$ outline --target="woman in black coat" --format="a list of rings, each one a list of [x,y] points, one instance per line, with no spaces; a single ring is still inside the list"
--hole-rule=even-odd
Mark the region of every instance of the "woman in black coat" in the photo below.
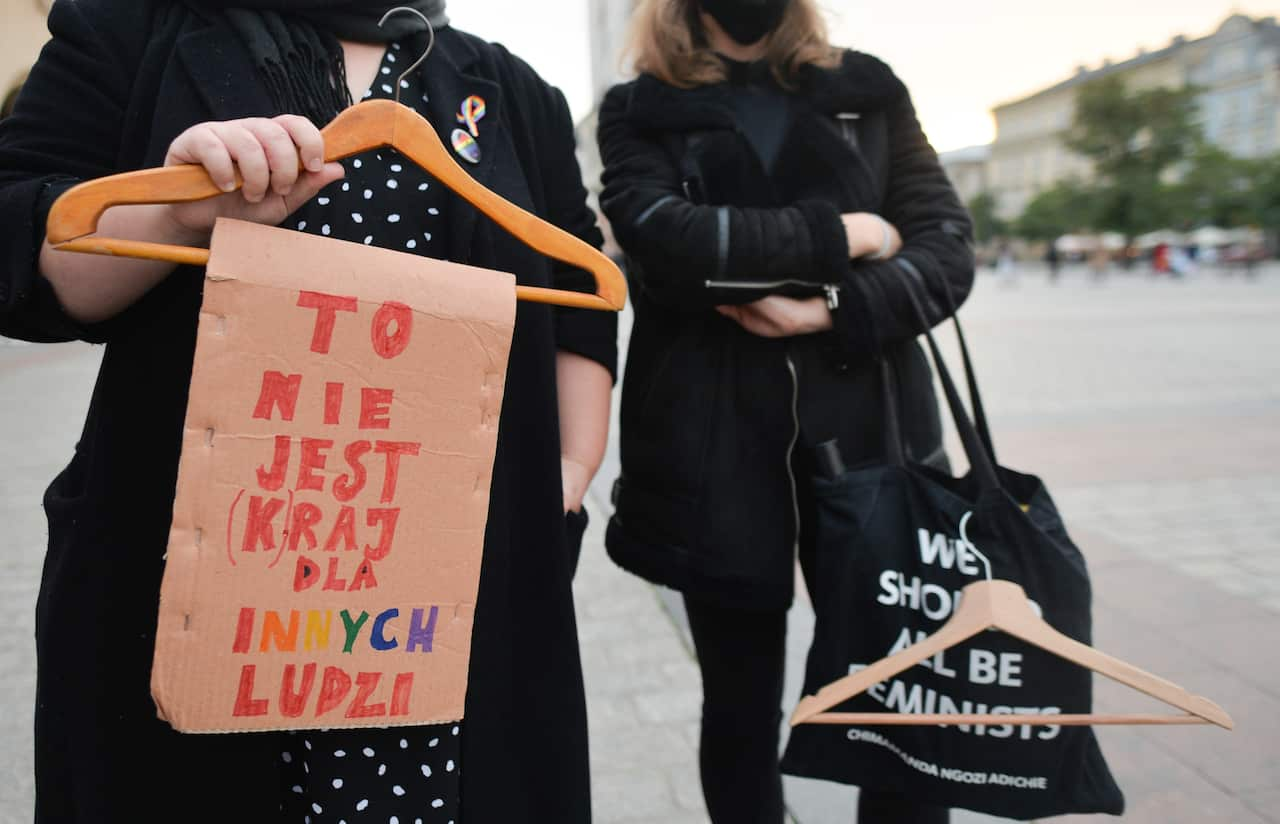
[[[904,445],[915,460],[945,465],[930,369],[914,339],[920,332],[907,294],[913,289],[935,324],[968,295],[973,275],[970,221],[920,128],[906,89],[885,64],[863,53],[832,50],[811,0],[643,0],[636,16],[633,43],[639,78],[610,90],[600,110],[599,138],[605,166],[602,206],[628,259],[636,312],[624,382],[621,425],[622,469],[606,543],[622,567],[683,592],[703,677],[704,699],[700,754],[704,792],[713,821],[778,823],[783,815],[777,756],[787,608],[792,598],[797,547],[804,568],[812,551],[810,478],[817,445],[834,441],[846,466],[882,456],[883,362],[904,418]],[[947,813],[864,791],[860,804],[862,821],[942,821]]]
[[[346,820],[414,821],[588,822],[589,816],[585,708],[571,597],[565,514],[577,509],[601,453],[615,353],[614,316],[523,304],[518,309],[486,530],[464,723],[435,728],[307,734],[179,735],[158,719],[147,687],[203,277],[199,269],[54,252],[44,242],[45,217],[57,196],[79,181],[165,163],[202,162],[218,183],[228,182],[234,165],[245,178],[245,189],[197,205],[113,208],[101,220],[102,233],[200,246],[216,214],[286,225],[359,242],[391,242],[354,226],[336,204],[359,191],[357,167],[388,161],[380,155],[346,167],[323,163],[319,127],[371,85],[372,96],[390,95],[392,85],[371,80],[411,62],[428,44],[420,22],[398,17],[383,30],[376,21],[394,3],[305,0],[192,1],[58,0],[49,18],[52,35],[0,139],[0,334],[37,341],[84,340],[106,344],[91,408],[73,459],[46,492],[50,540],[38,605],[37,820],[51,822]],[[429,117],[447,146],[460,104],[475,94],[487,109],[468,170],[481,184],[595,245],[601,242],[581,186],[569,113],[562,95],[506,50],[447,27],[442,0],[413,0],[438,28],[431,56],[407,82],[404,101]],[[399,190],[417,241],[395,247],[516,273],[520,284],[587,289],[590,277],[543,258],[411,168]],[[377,751],[382,769],[356,764],[362,745]],[[352,774],[332,773],[344,747]],[[423,753],[440,753],[429,776]]]

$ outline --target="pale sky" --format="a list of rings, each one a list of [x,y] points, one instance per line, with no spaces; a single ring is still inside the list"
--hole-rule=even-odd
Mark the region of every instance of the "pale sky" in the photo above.
[[[1117,61],[1133,56],[1140,45],[1152,50],[1165,46],[1178,33],[1192,38],[1211,33],[1233,10],[1256,16],[1280,15],[1280,2],[1259,0],[987,0],[869,3],[858,0],[823,0],[835,43],[874,53],[892,65],[912,91],[924,128],[939,151],[988,142],[995,136],[990,108],[1069,77],[1080,63],[1095,68],[1107,57]],[[576,119],[591,109],[586,0],[544,0],[534,3],[505,0],[450,0],[448,9],[456,26],[504,44],[567,94]]]

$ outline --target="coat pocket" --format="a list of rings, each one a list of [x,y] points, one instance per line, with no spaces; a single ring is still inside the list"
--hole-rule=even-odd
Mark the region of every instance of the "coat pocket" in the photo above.
[[[54,479],[46,490],[42,501],[48,525],[49,547],[51,553],[70,543],[75,533],[78,517],[85,494],[87,472],[83,455],[77,451],[70,462]]]
[[[82,586],[89,576],[82,570],[72,549],[83,526],[80,522],[84,517],[87,473],[84,458],[78,451],[73,459],[51,483],[44,494],[43,503],[48,525],[48,543],[43,568],[41,586],[36,605],[36,639],[47,637],[50,625],[59,625],[60,617],[52,611],[49,595],[51,589],[74,590]]]

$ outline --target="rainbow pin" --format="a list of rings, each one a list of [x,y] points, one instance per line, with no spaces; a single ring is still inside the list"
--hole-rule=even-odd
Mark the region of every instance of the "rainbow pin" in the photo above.
[[[465,130],[459,128],[452,131],[451,140],[454,151],[465,160],[473,164],[479,163],[480,157],[480,148],[474,137]]]
[[[466,126],[471,136],[478,138],[478,122],[486,115],[486,105],[484,99],[477,95],[470,95],[460,104],[460,110],[456,115],[457,122]]]

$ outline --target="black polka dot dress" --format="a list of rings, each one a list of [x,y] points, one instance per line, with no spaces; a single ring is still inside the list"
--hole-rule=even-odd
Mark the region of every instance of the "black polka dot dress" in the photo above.
[[[444,212],[453,193],[412,162],[389,147],[355,156],[344,161],[345,178],[326,187],[317,197],[297,211],[284,226],[308,233],[443,259],[448,257]],[[393,98],[396,84],[400,84],[400,101],[425,113],[426,96],[416,72],[400,82],[398,63],[407,62],[398,44],[392,44],[385,54],[373,87],[365,94],[365,98]]]
[[[292,824],[461,824],[459,799],[462,723],[432,726],[299,732],[282,735],[279,759],[283,783],[282,821]],[[381,149],[345,159],[346,178],[329,186],[282,225],[304,232],[442,259],[449,257],[446,212],[453,193],[393,149]],[[398,82],[401,102],[425,113],[426,96],[416,73],[399,82],[400,64],[412,62],[399,43],[389,46],[374,84],[364,97],[393,98]]]
[[[437,725],[421,727],[293,733],[282,736],[281,766],[285,782],[282,820],[291,824],[332,822],[394,824],[459,824],[460,745],[461,725]]]

